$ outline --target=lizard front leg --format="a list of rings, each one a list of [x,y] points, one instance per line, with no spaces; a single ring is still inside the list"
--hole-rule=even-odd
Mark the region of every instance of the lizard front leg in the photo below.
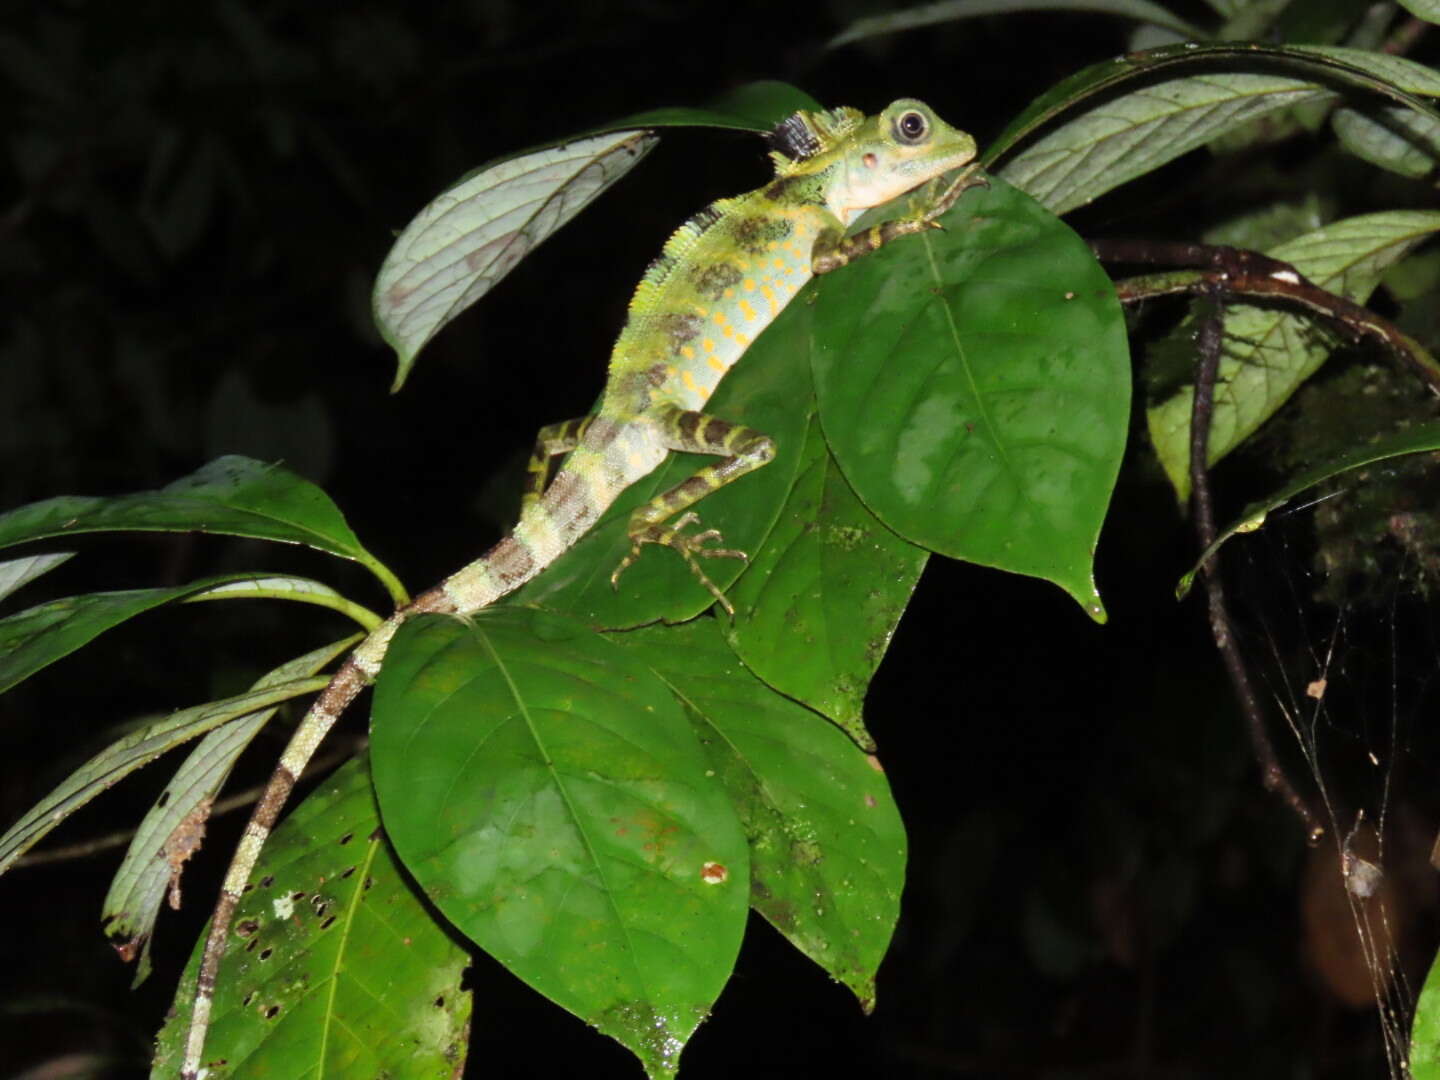
[[[973,187],[989,187],[988,178],[981,174],[979,163],[972,163],[959,171],[956,177],[938,197],[928,200],[928,205],[912,214],[883,222],[852,236],[844,236],[840,230],[821,232],[812,248],[811,267],[815,275],[824,274],[843,267],[857,258],[877,250],[899,237],[943,228],[938,219],[949,210],[966,190]],[[927,191],[936,181],[921,188]]]
[[[700,521],[697,514],[687,509],[718,489],[772,461],[776,451],[772,438],[752,429],[701,413],[669,406],[655,418],[665,434],[667,449],[721,455],[722,460],[705,466],[684,481],[650,500],[631,515],[629,529],[632,548],[612,573],[612,586],[616,587],[623,572],[638,559],[644,544],[659,544],[670,547],[680,554],[697,578],[729,614],[734,615],[734,607],[700,567],[698,558],[748,558],[743,551],[705,545],[724,542],[720,532],[714,528],[688,535],[681,530]]]

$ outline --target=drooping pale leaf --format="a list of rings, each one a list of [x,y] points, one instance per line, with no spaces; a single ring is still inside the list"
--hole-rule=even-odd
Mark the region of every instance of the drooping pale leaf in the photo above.
[[[223,575],[175,587],[86,594],[49,601],[0,620],[0,693],[6,691],[50,664],[79,649],[100,634],[135,616],[168,603],[181,600],[220,583],[243,579],[247,575]]]
[[[368,630],[372,630],[383,621],[378,615],[356,604],[327,584],[294,575],[258,575],[208,588],[185,599],[186,603],[228,599],[280,599],[307,603],[329,608],[352,617]]]
[[[707,109],[675,108],[657,109],[619,120],[603,129],[514,154],[476,170],[430,202],[396,239],[377,277],[372,300],[376,326],[397,354],[398,368],[392,391],[402,387],[421,349],[441,329],[491,290],[515,265],[633,167],[659,141],[650,128],[696,126],[763,131],[797,108],[814,108],[810,97],[782,83],[766,82],[742,87]]]
[[[832,719],[863,749],[874,751],[874,743],[863,724],[862,709],[865,693],[929,554],[890,531],[856,498],[829,452],[816,419],[812,421],[797,479],[771,532],[729,594],[738,611],[726,639],[748,668],[772,687]]]
[[[1303,471],[1270,496],[1248,505],[1237,519],[1221,532],[1177,585],[1177,598],[1183,599],[1188,593],[1199,570],[1223,544],[1237,534],[1253,532],[1262,527],[1268,514],[1301,493],[1336,476],[1385,460],[1406,455],[1440,451],[1440,420],[1416,424],[1403,430],[1391,433],[1351,449],[1324,463]]]
[[[305,800],[268,840],[238,908],[219,976],[206,1052],[207,1080],[378,1077],[390,1080],[451,1080],[463,1070],[472,998],[460,984],[469,957],[414,890],[381,831],[365,757],[344,765]],[[177,991],[174,1010],[158,1037],[151,1077],[169,1080],[178,1075],[204,938],[202,934]]]
[[[646,130],[623,130],[583,137],[521,154],[482,169],[435,197],[396,238],[377,277],[371,302],[376,326],[399,357],[392,393],[402,387],[420,350],[436,333],[493,288],[516,264],[634,166],[659,140]]]
[[[835,458],[860,499],[883,523],[908,540],[942,554],[1053,581],[1098,619],[1105,617],[1092,577],[1093,551],[1125,444],[1130,372],[1124,325],[1112,285],[1080,238],[1025,195],[997,180],[989,190],[967,192],[944,221],[946,231],[906,239],[848,267],[815,303],[814,365],[822,426]]]
[[[890,13],[859,18],[825,44],[827,49],[833,49],[858,40],[965,18],[1030,11],[1076,10],[1115,15],[1172,30],[1186,38],[1204,41],[1209,35],[1150,0],[942,0],[936,3],[925,4]]]
[[[1308,318],[1278,310],[1237,304],[1228,307],[1208,450],[1209,463],[1218,462],[1269,418],[1330,354],[1334,339]],[[1440,211],[1391,211],[1345,219],[1272,248],[1267,254],[1289,263],[1319,287],[1361,304],[1366,300],[1383,271],[1440,228]],[[1189,495],[1189,429],[1194,390],[1189,386],[1146,411],[1150,434],[1163,467],[1182,503]]]
[[[705,411],[726,421],[745,424],[772,437],[778,450],[773,462],[705,496],[694,508],[701,521],[691,532],[715,527],[723,533],[723,546],[755,554],[761,550],[782,509],[800,463],[813,388],[808,362],[811,311],[803,293],[759,336],[721,382]],[[509,603],[534,604],[571,612],[600,628],[623,629],[662,620],[676,622],[695,617],[714,601],[676,552],[651,544],[620,579],[618,591],[612,587],[609,576],[630,548],[627,529],[631,510],[679,484],[716,457],[674,453],[648,477],[628,488],[596,526],[536,580],[510,596]],[[745,562],[717,557],[702,562],[707,576],[723,591],[745,570]]]
[[[237,455],[226,455],[159,490],[112,497],[63,496],[23,506],[0,516],[0,547],[58,536],[101,531],[205,532],[300,544],[361,563],[377,577],[399,604],[406,596],[393,574],[360,544],[337,507],[322,489],[284,468]]]
[[[184,864],[203,842],[210,807],[239,755],[276,711],[274,706],[231,720],[206,735],[184,761],[139,826],[106,896],[101,918],[106,933],[125,961],[138,958],[133,986],[138,986],[150,974],[149,945],[161,902],[169,892],[172,907],[179,907],[179,883]],[[359,640],[358,634],[301,656],[265,674],[251,687],[252,691],[263,691],[316,673]]]
[[[855,992],[866,1012],[874,1006],[874,974],[887,949],[897,919],[905,869],[906,835],[878,759],[865,753],[819,715],[774,692],[739,666],[729,653],[713,620],[700,619],[681,626],[648,628],[613,637],[670,684],[688,710],[714,770],[726,788],[747,832],[751,854],[750,904],[807,956]]]
[[[673,1077],[680,1051],[730,976],[744,925],[749,875],[745,836],[681,708],[661,681],[629,653],[570,618],[536,611],[492,607],[468,620],[423,616],[405,621],[393,641],[377,683],[372,719],[372,760],[382,816],[395,848],[431,900],[455,926],[534,988],[632,1050],[652,1077]]]
[[[1331,122],[1341,145],[1357,156],[1377,166],[1410,178],[1423,178],[1440,167],[1440,119],[1397,106],[1384,106],[1374,116],[1351,108],[1338,109]]]
[[[1413,110],[1434,114],[1421,97],[1440,95],[1440,75],[1415,62],[1362,50],[1317,46],[1205,45],[1184,44],[1159,48],[1094,65],[1061,82],[1030,105],[988,148],[984,159],[992,164],[1050,122],[1079,109],[1085,110],[1031,143],[995,173],[1031,194],[1053,212],[1063,213],[1216,138],[1275,111],[1330,99],[1338,88],[1382,95]],[[1144,83],[1128,93],[1116,93],[1129,83]],[[1177,77],[1155,82],[1160,72],[1174,72]]]
[[[17,559],[0,562],[0,600],[3,600],[16,590],[62,564],[74,555],[74,552],[56,552],[28,556]]]
[[[1433,23],[1440,23],[1440,0],[1397,0],[1399,5],[1418,17]]]
[[[23,853],[76,810],[142,766],[171,749],[226,722],[323,688],[328,680],[322,677],[307,678],[177,711],[116,741],[77,769],[0,837],[0,875]]]

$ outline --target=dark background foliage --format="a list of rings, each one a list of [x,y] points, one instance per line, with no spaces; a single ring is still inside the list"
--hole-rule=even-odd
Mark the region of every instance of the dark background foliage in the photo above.
[[[368,322],[368,286],[394,232],[443,186],[487,159],[653,105],[694,104],[754,78],[786,78],[828,103],[876,109],[899,95],[920,96],[985,144],[1024,103],[1061,77],[1127,47],[1119,21],[1072,13],[977,19],[824,53],[820,48],[862,5],[510,2],[317,5],[284,0],[112,5],[61,1],[13,9],[0,26],[0,131],[5,141],[0,233],[0,508],[62,493],[109,494],[160,486],[225,451],[282,461],[330,489],[361,537],[417,590],[477,555],[514,515],[520,464],[538,425],[588,408],[634,281],[674,225],[709,199],[758,185],[768,171],[759,141],[729,132],[673,133],[638,172],[548,244],[428,350],[403,395],[387,395],[392,362]],[[1187,529],[1137,441],[1100,549],[1099,573],[1112,624],[1098,628],[1053,586],[934,560],[870,695],[869,716],[913,839],[905,910],[872,1017],[756,920],[732,984],[686,1054],[685,1076],[1371,1076],[1384,1074],[1373,1006],[1347,1007],[1316,971],[1352,931],[1347,915],[1304,925],[1306,851],[1297,823],[1262,792],[1196,600],[1177,607],[1170,592],[1191,551]],[[138,1076],[243,814],[229,815],[186,876],[184,911],[161,919],[154,976],[135,992],[96,921],[121,849],[15,871],[0,883],[0,1075],[69,1061],[46,1075]],[[11,822],[74,766],[140,717],[236,690],[265,669],[343,631],[338,618],[261,603],[158,612],[0,699],[0,821]],[[1373,797],[1379,776],[1349,764],[1375,749],[1392,779],[1391,821],[1431,821],[1434,753],[1419,726],[1435,644],[1425,608],[1393,571],[1377,604],[1345,601],[1337,676],[1349,675],[1349,711],[1324,732],[1342,751],[1323,769],[1346,816]],[[480,958],[470,1076],[640,1075],[627,1055]],[[224,568],[309,572],[384,603],[359,572],[305,553],[207,537],[89,540],[49,587],[67,592],[173,583]],[[1314,602],[1304,516],[1248,560],[1246,647],[1279,698],[1315,675],[1306,650],[1324,650],[1338,613]],[[1191,218],[1235,193],[1194,160],[1076,215],[1080,231],[1191,239]],[[53,845],[83,841],[134,823],[164,779],[161,763],[54,834]],[[1405,921],[1410,978],[1423,975],[1434,930],[1424,915]],[[259,783],[284,734],[278,730],[245,760],[231,786]],[[1394,840],[1387,869],[1400,881],[1406,843]],[[1253,497],[1253,463],[1226,472]],[[1402,730],[1398,755],[1389,753],[1392,710]],[[1275,717],[1280,743],[1294,763],[1294,742]]]

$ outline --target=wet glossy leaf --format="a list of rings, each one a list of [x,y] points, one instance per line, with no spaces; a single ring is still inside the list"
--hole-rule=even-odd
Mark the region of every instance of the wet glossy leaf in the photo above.
[[[1268,419],[1332,352],[1335,338],[1315,320],[1272,308],[1236,304],[1228,308],[1208,451],[1210,464],[1219,461]],[[1274,247],[1267,254],[1292,264],[1316,286],[1361,304],[1366,300],[1385,270],[1440,228],[1440,211],[1392,211],[1345,219]],[[1147,421],[1156,452],[1181,502],[1189,497],[1189,430],[1194,386],[1188,387],[1147,410]]]
[[[1331,122],[1341,145],[1360,158],[1397,174],[1418,179],[1429,175],[1440,162],[1440,119],[1397,106],[1385,106],[1371,114],[1348,108],[1337,110]]]
[[[0,873],[4,873],[23,853],[76,810],[137,769],[184,742],[232,720],[323,688],[328,680],[318,676],[177,711],[122,738],[87,761],[0,837]]]
[[[841,474],[819,430],[818,420],[812,420],[798,477],[770,534],[729,594],[738,611],[727,640],[748,668],[771,686],[835,721],[864,749],[873,750],[874,744],[862,721],[864,695],[929,554],[890,531],[859,501]]]
[[[111,497],[63,496],[24,506],[0,515],[0,547],[71,534],[106,531],[205,532],[300,544],[359,562],[376,575],[396,599],[404,595],[393,575],[360,544],[339,510],[322,489],[282,467],[230,454],[211,462],[194,473],[158,490]]]
[[[1091,558],[1121,458],[1128,423],[1129,361],[1123,322],[1111,283],[1078,236],[1028,198],[998,180],[990,190],[967,192],[944,221],[947,230],[895,244],[852,266],[816,303],[814,364],[822,427],[846,478],[869,510],[907,540],[942,554],[1055,582],[1099,620],[1105,616],[1092,580]]]
[[[292,1080],[299,1077],[385,1077],[391,1080],[449,1080],[463,1069],[472,996],[460,988],[468,954],[416,893],[381,831],[365,757],[345,765],[319,787],[270,838],[240,902],[216,989],[213,1018],[204,1056],[207,1080]],[[159,1035],[151,1076],[170,1080],[178,1074],[204,934],[179,985],[173,1013]]]
[[[206,735],[184,761],[139,826],[106,896],[101,917],[107,935],[125,960],[137,959],[136,975],[132,985],[138,986],[150,973],[149,951],[151,936],[161,904],[168,892],[178,908],[180,877],[184,864],[203,841],[211,804],[240,754],[275,712],[274,706],[231,720]],[[261,677],[250,689],[261,691],[312,675],[359,641],[359,634],[292,660]]]
[[[751,851],[751,905],[808,957],[853,990],[867,1011],[874,1006],[874,974],[887,949],[896,921],[904,878],[906,843],[905,832],[878,759],[864,753],[821,716],[774,692],[734,663],[713,620],[700,619],[682,626],[645,629],[613,637],[669,684],[689,711],[702,744],[744,824]]]
[[[744,926],[749,863],[743,832],[678,703],[659,680],[624,650],[569,618],[536,611],[489,609],[468,620],[425,616],[406,620],[395,637],[377,684],[372,723],[372,755],[383,820],[397,850],[433,902],[460,930],[533,987],[635,1052],[653,1078],[673,1076],[680,1050],[729,978]]]

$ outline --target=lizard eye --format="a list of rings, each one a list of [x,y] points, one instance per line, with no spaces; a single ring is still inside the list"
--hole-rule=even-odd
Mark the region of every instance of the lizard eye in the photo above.
[[[900,115],[895,121],[893,127],[895,135],[899,141],[909,144],[914,144],[919,142],[927,135],[929,127],[926,117],[918,111],[910,110]]]

